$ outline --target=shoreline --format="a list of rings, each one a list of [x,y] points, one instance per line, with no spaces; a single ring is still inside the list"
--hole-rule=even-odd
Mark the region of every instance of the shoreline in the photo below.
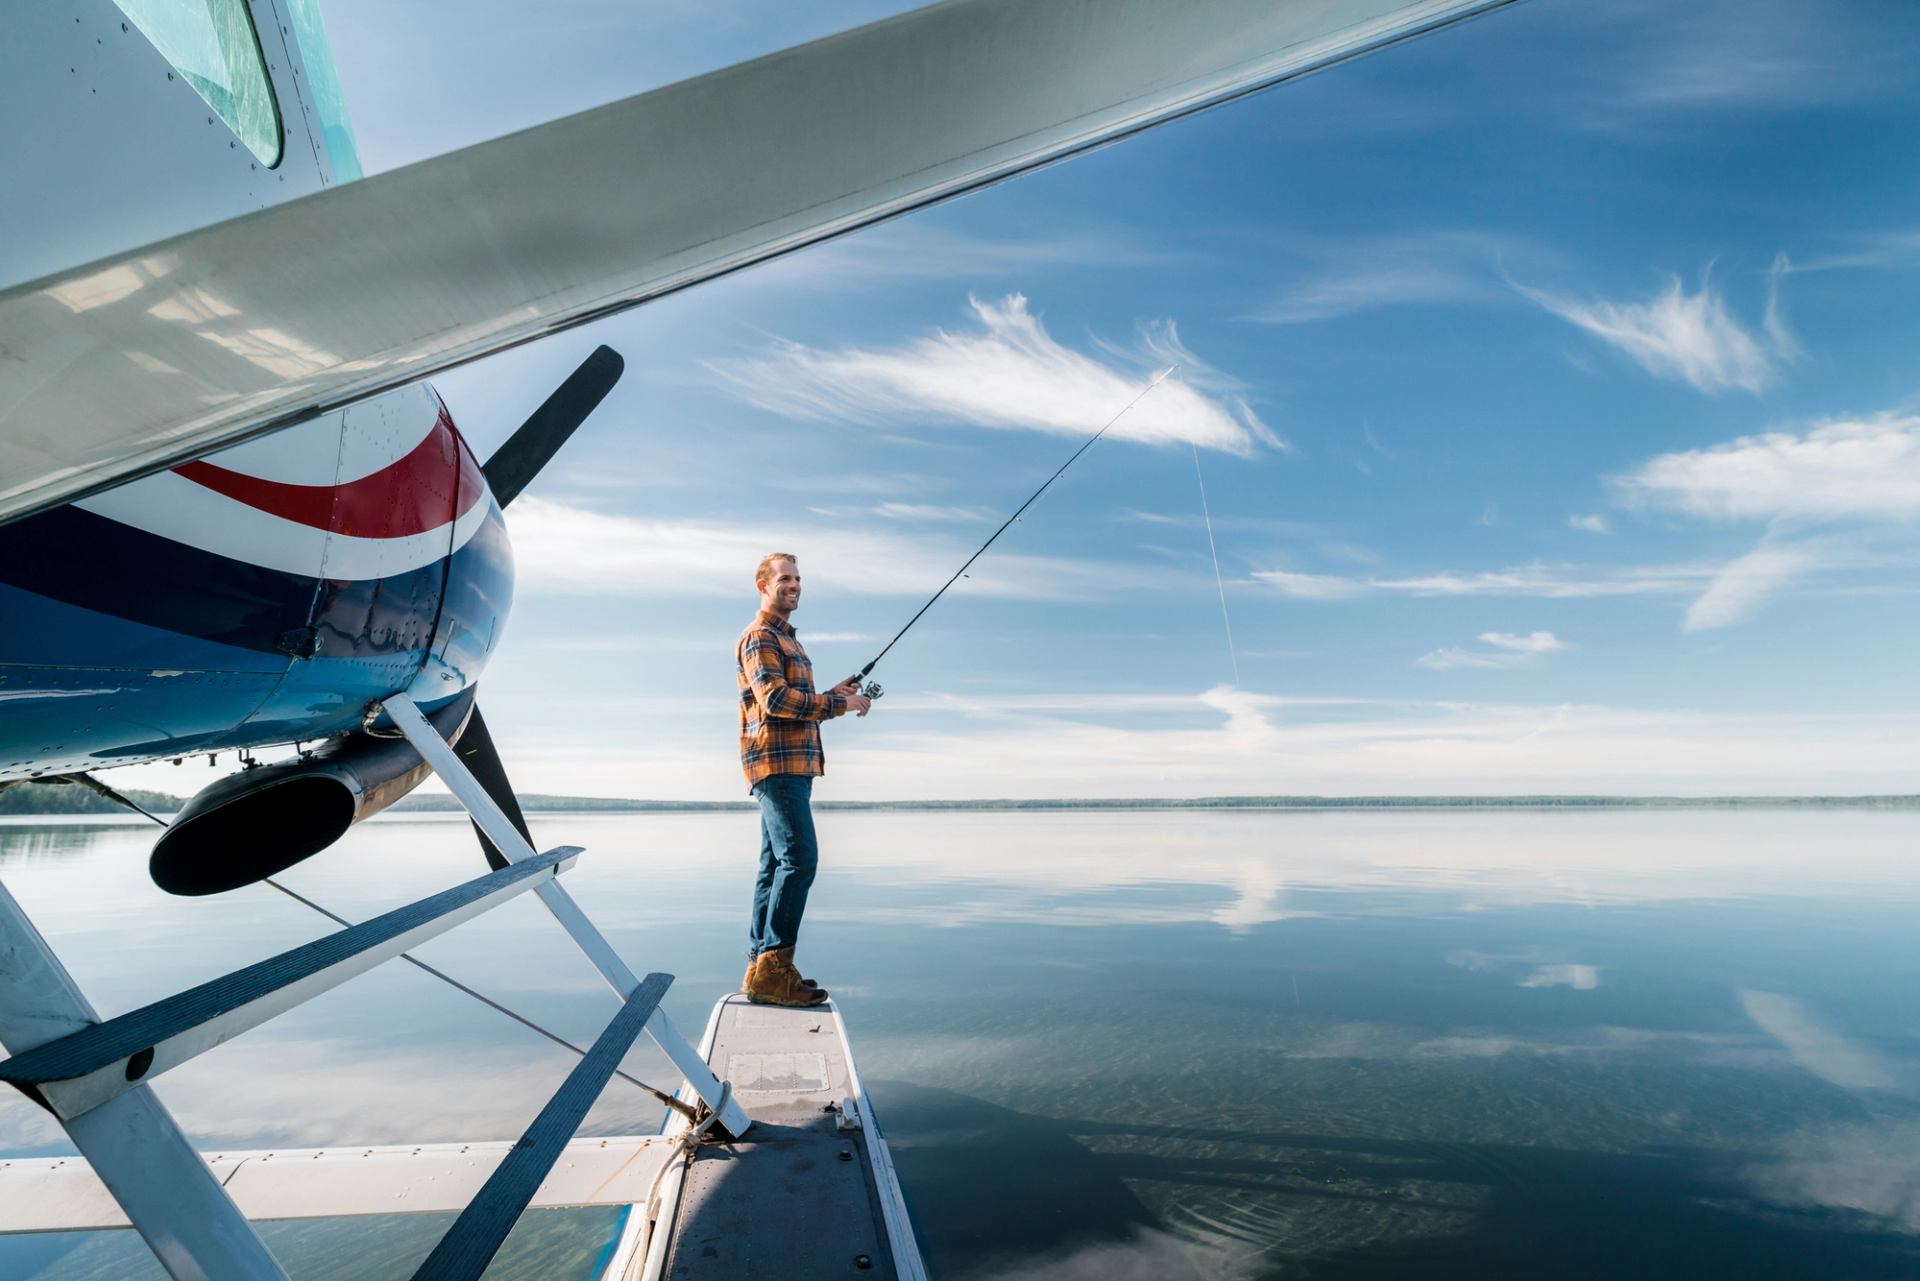
[[[850,812],[1121,812],[1160,811],[1347,812],[1369,810],[1419,811],[1670,810],[1920,810],[1920,794],[1657,796],[1578,794],[1520,794],[1481,796],[1436,795],[1372,796],[1267,795],[1179,798],[990,798],[959,800],[817,800],[815,810]],[[528,794],[520,799],[526,813],[591,815],[753,812],[758,808],[754,801],[683,801]],[[102,798],[73,788],[24,786],[0,792],[0,818],[105,817],[129,813]],[[451,795],[435,794],[405,798],[384,812],[392,814],[454,814],[463,812]],[[177,813],[184,798],[142,792],[133,797],[161,815]]]

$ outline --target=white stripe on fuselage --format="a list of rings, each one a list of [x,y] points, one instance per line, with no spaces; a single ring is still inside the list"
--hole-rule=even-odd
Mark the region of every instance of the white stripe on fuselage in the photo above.
[[[379,471],[411,453],[432,430],[443,408],[437,396],[424,385],[414,385],[208,456],[205,461],[219,467],[258,478],[288,484],[324,486],[344,484]]]
[[[457,520],[421,533],[393,538],[362,538],[333,533],[278,517],[206,488],[172,472],[163,472],[76,502],[71,505],[128,526],[242,562],[307,577],[357,581],[389,577],[428,565],[464,545],[485,521],[491,504],[484,497]]]

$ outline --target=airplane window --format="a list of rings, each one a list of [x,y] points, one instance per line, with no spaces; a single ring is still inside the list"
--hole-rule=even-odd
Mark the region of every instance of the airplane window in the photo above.
[[[121,10],[226,123],[259,161],[270,168],[279,163],[282,152],[281,120],[259,44],[245,0],[115,0]]]
[[[361,178],[362,172],[341,86],[317,0],[291,0],[290,15],[307,73],[307,86],[322,127],[323,138],[336,182],[346,182]]]

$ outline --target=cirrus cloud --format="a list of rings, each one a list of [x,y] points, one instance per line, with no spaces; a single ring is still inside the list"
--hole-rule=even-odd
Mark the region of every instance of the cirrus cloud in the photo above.
[[[842,522],[734,521],[635,517],[601,512],[528,496],[515,503],[510,517],[519,582],[526,591],[589,596],[683,596],[738,595],[753,566],[770,546],[791,549],[801,558],[809,580],[844,596],[917,596],[939,585],[965,557],[970,547],[944,534],[907,532],[911,523],[891,521],[867,528]],[[975,567],[953,590],[958,593],[1033,599],[1068,599],[1097,572],[1092,562],[1007,551]],[[1165,587],[1176,581],[1171,571],[1138,570]]]
[[[1684,593],[1698,590],[1713,579],[1718,570],[1702,563],[1601,568],[1554,564],[1536,564],[1500,570],[1465,573],[1452,571],[1400,577],[1357,577],[1265,569],[1253,573],[1254,580],[1295,599],[1342,600],[1377,593],[1427,597],[1493,597],[1571,599]]]
[[[1717,629],[1748,620],[1774,593],[1822,565],[1821,557],[1810,547],[1763,545],[1727,565],[1689,606],[1684,619],[1684,631],[1693,632]]]
[[[1836,517],[1906,518],[1920,513],[1920,415],[1883,414],[1867,418],[1830,420],[1803,432],[1779,431],[1743,437],[1717,446],[1659,455],[1614,484],[1628,503],[1717,519],[1831,518]]]
[[[1477,637],[1488,648],[1477,650],[1455,647],[1446,647],[1429,653],[1416,660],[1420,666],[1436,670],[1446,670],[1458,668],[1510,669],[1536,665],[1544,655],[1569,648],[1551,631],[1535,631],[1524,635],[1489,631]]]
[[[1091,435],[1142,393],[1153,371],[1108,350],[1103,360],[1060,344],[1029,309],[1027,299],[1016,292],[996,301],[970,297],[972,328],[939,332],[894,347],[825,349],[782,340],[765,356],[715,362],[712,367],[738,397],[756,406],[788,418],[882,422],[913,414],[935,421],[998,429],[1027,429],[1075,437]],[[1225,380],[1183,361],[1181,376],[1164,381],[1114,424],[1110,436],[1150,444],[1188,443],[1247,457],[1259,446],[1288,448]],[[1171,323],[1158,327],[1143,345],[1148,357],[1184,350]]]
[[[1708,280],[1691,293],[1676,276],[1662,292],[1642,301],[1580,300],[1515,283],[1517,291],[1549,312],[1614,346],[1656,377],[1685,382],[1710,395],[1735,389],[1758,393],[1775,382],[1779,363],[1799,354],[1780,312],[1777,284],[1789,267],[1782,256],[1768,273],[1767,300],[1761,335],[1755,336],[1736,319]]]

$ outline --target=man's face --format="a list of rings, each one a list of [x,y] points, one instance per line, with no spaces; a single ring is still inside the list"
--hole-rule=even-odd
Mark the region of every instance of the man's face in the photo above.
[[[794,561],[782,559],[774,562],[769,568],[766,577],[761,586],[763,602],[767,607],[790,614],[797,606],[801,595],[801,576]]]

